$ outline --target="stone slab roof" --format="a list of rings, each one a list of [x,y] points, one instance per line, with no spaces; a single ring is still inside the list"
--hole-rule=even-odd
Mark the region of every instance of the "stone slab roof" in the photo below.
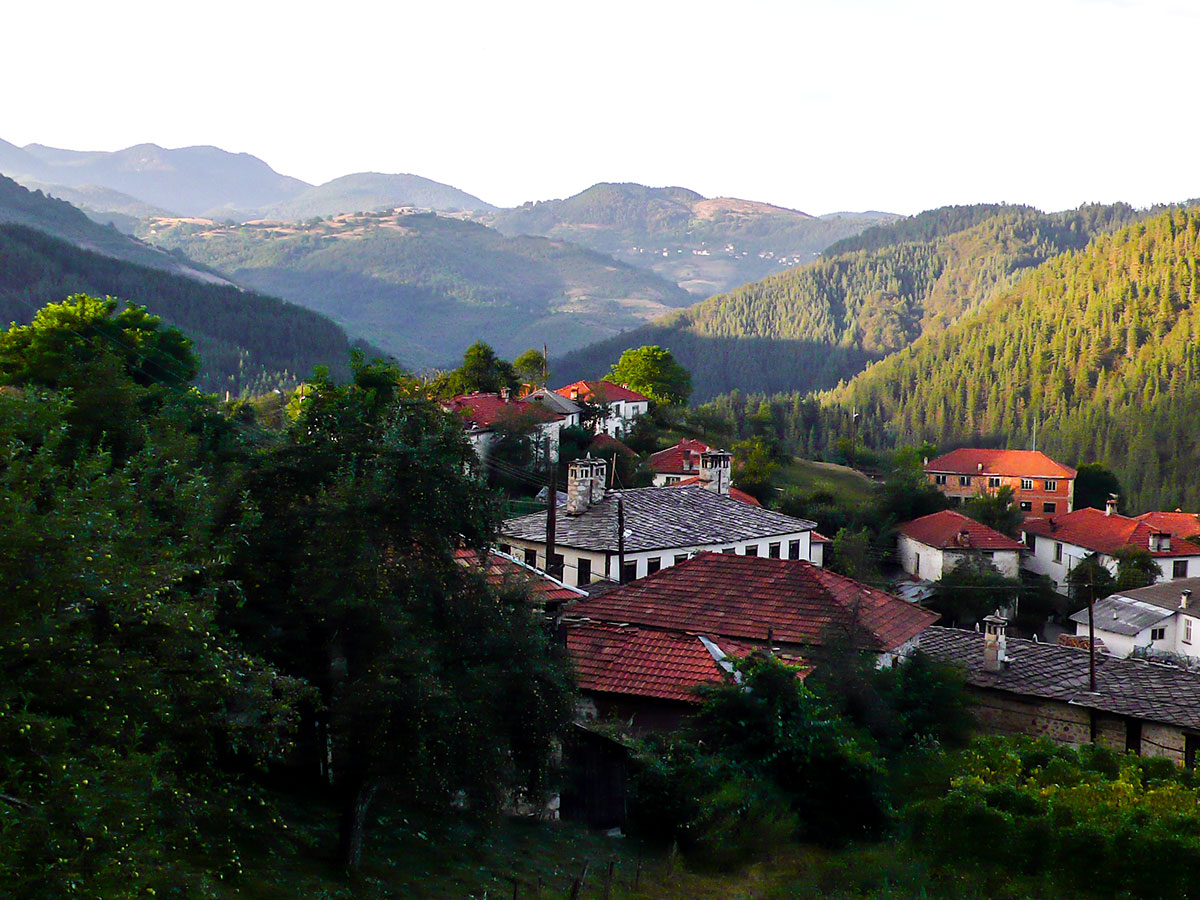
[[[753,496],[735,487],[729,487],[729,496],[733,499],[757,507],[761,507],[761,503]],[[679,487],[693,485],[702,485],[706,483],[706,479],[703,479],[699,476],[694,476],[667,486],[670,487]]]
[[[1126,636],[1135,636],[1143,630],[1172,616],[1174,612],[1158,605],[1114,595],[1098,601],[1093,605],[1093,615],[1094,625],[1098,629]],[[1086,625],[1088,621],[1088,610],[1085,608],[1069,616],[1072,621]]]
[[[937,660],[957,665],[964,671],[969,684],[981,688],[998,690],[1017,695],[1056,700],[1108,713],[1190,729],[1200,729],[1200,674],[1155,662],[1120,658],[1107,654],[1096,654],[1097,693],[1089,693],[1089,652],[1077,648],[1013,638],[1006,639],[1009,660],[1001,672],[993,673],[983,670],[984,634],[936,626],[926,629],[920,639],[920,649]]]
[[[1184,591],[1191,591],[1188,601],[1188,608],[1200,614],[1200,577],[1193,577],[1161,582],[1145,587],[1121,591],[1114,595],[1132,600],[1151,604],[1173,611],[1179,608],[1181,597]]]
[[[701,553],[691,559],[594,597],[570,604],[563,613],[570,618],[637,625],[641,627],[692,632],[720,639],[742,640],[758,644],[820,645],[830,628],[861,637],[873,651],[890,651],[917,636],[939,616],[882,591],[805,562],[717,553]]]
[[[812,530],[816,523],[739,502],[698,485],[682,487],[651,487],[607,492],[602,500],[577,516],[567,515],[563,506],[558,507],[556,517],[556,543],[567,547],[600,552],[617,552],[617,497],[623,499],[625,528],[630,533],[625,542],[625,551],[631,553],[652,550],[715,545],[794,534]],[[505,537],[544,543],[546,535],[546,513],[539,512],[506,520],[500,528]]]

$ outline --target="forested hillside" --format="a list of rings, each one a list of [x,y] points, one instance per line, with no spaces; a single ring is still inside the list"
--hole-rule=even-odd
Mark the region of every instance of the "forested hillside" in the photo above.
[[[32,229],[11,225],[0,225],[0,323],[28,323],[47,297],[61,299],[80,292],[111,296],[147,307],[151,313],[190,334],[202,367],[196,383],[207,391],[265,390],[309,376],[315,365],[328,365],[333,372],[346,373],[350,347],[344,332],[330,320],[310,310],[261,294],[244,292],[232,286],[209,284],[87,251]]]
[[[1108,206],[1087,206],[1067,213],[1044,214],[1027,207],[951,207],[908,220],[879,228],[869,243],[878,249],[854,250],[818,260],[708,300],[654,324],[571,354],[555,368],[567,380],[601,371],[627,347],[653,343],[668,347],[693,376],[697,400],[733,390],[767,392],[825,390],[861,371],[865,365],[908,346],[923,334],[936,332],[988,302],[1028,270],[1059,253],[1083,247],[1093,235],[1117,228],[1146,214],[1123,204]],[[930,240],[906,240],[918,235],[936,235]]]
[[[567,243],[533,237],[508,238],[477,223],[426,213],[388,211],[294,224],[249,223],[241,226],[222,226],[207,220],[153,220],[145,231],[148,240],[210,264],[240,282],[322,312],[412,366],[441,365],[458,357],[474,340],[483,339],[510,358],[531,347],[573,348],[649,320],[691,301],[685,291],[653,274]]]
[[[821,217],[764,203],[728,198],[709,198],[682,187],[652,188],[637,184],[599,183],[570,198],[537,202],[485,214],[479,219],[508,235],[539,235],[572,241],[637,266],[648,268],[702,298],[814,258],[827,245],[879,221],[893,218],[883,213],[842,213]]]

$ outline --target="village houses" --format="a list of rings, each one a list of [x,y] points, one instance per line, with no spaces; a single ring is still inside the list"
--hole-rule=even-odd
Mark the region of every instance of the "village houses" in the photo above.
[[[1006,486],[1012,489],[1015,504],[1025,515],[1051,515],[1071,512],[1073,508],[1076,470],[1055,461],[1040,451],[961,448],[925,462],[924,471],[929,482],[954,502],[961,503],[979,494],[991,494]]]
[[[646,466],[654,473],[653,482],[654,486],[668,486],[699,475],[701,455],[713,449],[699,440],[685,439],[668,448],[649,455]]]
[[[557,394],[577,403],[587,403],[601,408],[602,413],[595,422],[594,430],[619,439],[625,436],[638,418],[647,414],[651,399],[625,386],[606,381],[591,381],[581,380],[556,390]]]
[[[1121,657],[1136,655],[1142,658],[1200,662],[1200,576],[1158,583],[1146,587],[1119,591],[1094,603],[1090,622],[1097,640],[1102,642],[1108,652]],[[1089,610],[1085,608],[1071,615],[1078,636],[1085,637],[1089,634]]]
[[[462,418],[467,436],[481,461],[486,461],[493,445],[506,427],[532,428],[532,442],[537,455],[557,461],[560,436],[566,417],[545,406],[511,397],[506,389],[498,393],[476,393],[456,396],[443,404],[446,409]]]

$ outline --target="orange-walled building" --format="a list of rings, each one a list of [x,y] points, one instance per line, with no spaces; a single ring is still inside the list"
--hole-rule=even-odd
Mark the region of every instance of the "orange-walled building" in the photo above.
[[[1012,488],[1015,502],[1023,513],[1032,517],[1073,512],[1075,469],[1057,462],[1039,451],[962,448],[926,462],[924,468],[928,480],[941,492],[960,503],[980,493],[993,493],[1005,484]]]

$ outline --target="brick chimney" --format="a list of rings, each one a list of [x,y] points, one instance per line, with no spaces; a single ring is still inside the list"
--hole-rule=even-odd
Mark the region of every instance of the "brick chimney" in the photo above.
[[[607,473],[607,463],[601,459],[594,459],[589,455],[585,458],[572,461],[568,467],[566,515],[578,516],[604,498]]]
[[[731,484],[731,454],[722,450],[710,450],[700,453],[700,477],[706,489],[728,496]]]
[[[984,648],[983,667],[985,671],[996,673],[1003,671],[1006,658],[1006,635],[1007,619],[994,614],[983,618],[984,630]]]

